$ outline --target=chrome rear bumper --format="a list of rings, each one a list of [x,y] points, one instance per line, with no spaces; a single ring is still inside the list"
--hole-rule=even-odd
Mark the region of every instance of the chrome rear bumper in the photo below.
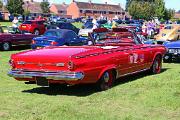
[[[58,80],[73,81],[75,81],[83,79],[84,75],[82,72],[78,72],[62,71],[54,71],[48,72],[50,71],[46,72],[48,71],[33,71],[17,70],[12,70],[8,72],[8,74],[10,77],[19,78],[28,78],[39,77],[43,77],[47,79]]]

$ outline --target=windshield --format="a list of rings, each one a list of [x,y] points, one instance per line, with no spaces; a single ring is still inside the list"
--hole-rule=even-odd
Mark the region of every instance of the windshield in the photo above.
[[[24,22],[22,23],[24,24],[32,24],[32,21],[26,21]]]
[[[60,37],[62,36],[62,32],[60,31],[48,31],[44,33],[44,36],[51,37],[53,36]]]
[[[104,33],[94,33],[93,35],[95,42],[95,44],[103,44],[107,43],[105,44],[110,43],[134,43],[133,36],[134,35],[128,32],[106,32]]]

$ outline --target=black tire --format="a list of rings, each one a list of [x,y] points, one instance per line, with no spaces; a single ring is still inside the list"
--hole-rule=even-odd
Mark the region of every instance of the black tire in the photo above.
[[[40,35],[40,31],[37,29],[35,29],[34,32],[35,35]]]
[[[63,88],[68,86],[66,84],[62,84],[50,83],[49,86],[49,88],[54,89],[59,88]]]
[[[1,48],[3,51],[7,51],[11,49],[11,43],[7,42],[5,42],[1,44]]]
[[[167,61],[167,59],[163,59],[163,62],[166,63],[171,63],[172,61],[172,59],[168,59]]]
[[[162,57],[159,55],[157,55],[154,60],[152,65],[150,69],[150,72],[153,74],[159,74],[161,72],[162,66]]]
[[[99,91],[104,91],[110,89],[112,87],[113,87],[115,79],[115,75],[112,70],[107,70],[109,71],[104,72],[100,79],[97,83],[96,86]]]

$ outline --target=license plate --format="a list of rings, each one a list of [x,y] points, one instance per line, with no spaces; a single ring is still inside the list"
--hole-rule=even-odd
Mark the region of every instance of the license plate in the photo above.
[[[40,86],[48,87],[49,85],[49,84],[48,80],[44,77],[36,77],[36,84]]]

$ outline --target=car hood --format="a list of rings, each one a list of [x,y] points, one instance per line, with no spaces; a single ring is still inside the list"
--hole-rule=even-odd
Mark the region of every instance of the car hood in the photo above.
[[[176,41],[174,42],[169,42],[165,44],[165,47],[170,48],[180,48],[180,41]]]

